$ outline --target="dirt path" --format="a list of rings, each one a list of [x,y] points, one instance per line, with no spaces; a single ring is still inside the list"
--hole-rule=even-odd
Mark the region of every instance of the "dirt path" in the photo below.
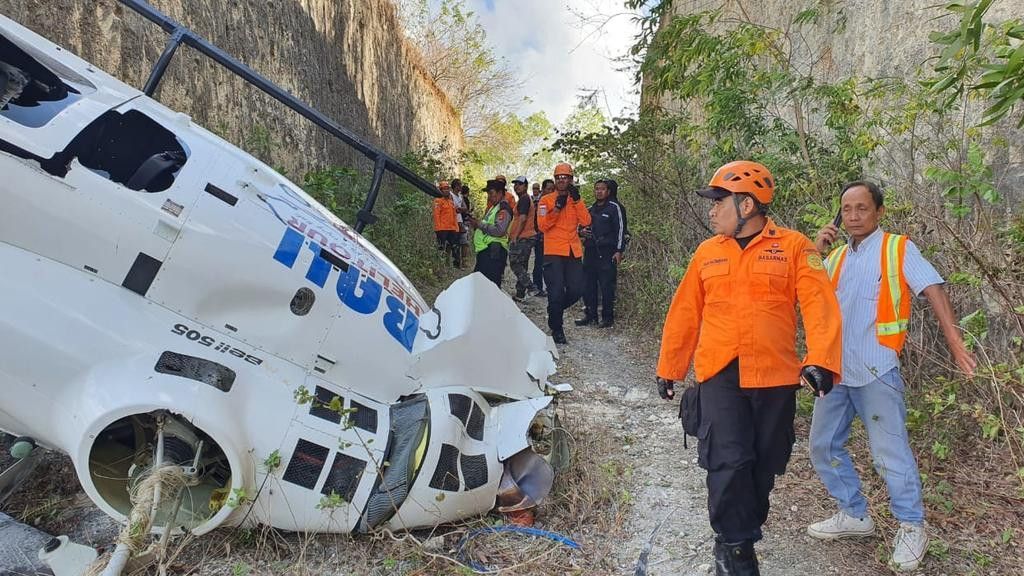
[[[568,345],[560,346],[559,376],[571,375],[575,391],[563,404],[567,410],[582,410],[590,421],[608,423],[623,444],[632,472],[630,490],[634,502],[624,528],[625,536],[613,551],[621,574],[633,574],[639,554],[656,526],[664,520],[656,535],[648,562],[648,575],[692,575],[713,574],[713,533],[708,523],[704,471],[696,465],[695,439],[690,439],[688,449],[684,449],[681,425],[677,419],[678,402],[666,402],[657,395],[652,379],[657,353],[657,335],[636,336],[621,329],[576,328],[571,321],[583,314],[578,308],[565,314]],[[829,545],[814,541],[805,534],[806,518],[819,516],[827,508],[816,506],[813,499],[825,495],[818,484],[804,488],[806,481],[817,482],[808,466],[806,437],[798,438],[790,471],[773,494],[773,505],[764,540],[757,547],[763,575],[780,576],[848,574],[854,565],[858,574],[884,574],[871,566],[872,545]],[[532,298],[520,306],[539,326],[545,327],[545,300]],[[811,505],[815,510],[800,509]]]

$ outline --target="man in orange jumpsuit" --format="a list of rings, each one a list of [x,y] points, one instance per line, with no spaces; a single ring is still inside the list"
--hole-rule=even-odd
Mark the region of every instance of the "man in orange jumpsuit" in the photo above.
[[[691,415],[699,404],[699,419],[684,417],[684,427],[698,438],[698,464],[706,470],[710,524],[716,533],[715,562],[718,576],[747,576],[760,575],[753,544],[762,538],[761,527],[768,517],[769,497],[777,475],[784,473],[794,442],[795,394],[802,380],[823,397],[839,379],[842,354],[840,309],[819,252],[806,236],[777,225],[765,215],[776,185],[768,169],[757,162],[737,161],[720,167],[701,196],[714,200],[708,217],[716,235],[699,245],[677,290],[665,320],[657,372],[658,391],[664,399],[674,398],[674,382],[685,378],[692,360],[698,386],[685,394],[683,404]],[[796,355],[796,302],[800,305],[807,341],[807,355],[801,362]]]
[[[457,269],[461,264],[461,251],[459,245],[459,234],[460,230],[458,212],[451,196],[451,187],[448,181],[440,181],[437,185],[443,196],[434,199],[433,218],[434,228],[439,251],[448,251],[451,255],[453,264]]]
[[[591,225],[591,216],[577,189],[573,184],[574,175],[572,167],[566,163],[558,163],[554,171],[556,193],[542,196],[537,207],[537,224],[544,237],[544,281],[548,288],[548,324],[554,342],[562,344],[567,343],[563,327],[564,311],[581,298],[583,289],[582,245],[578,232],[578,227]]]

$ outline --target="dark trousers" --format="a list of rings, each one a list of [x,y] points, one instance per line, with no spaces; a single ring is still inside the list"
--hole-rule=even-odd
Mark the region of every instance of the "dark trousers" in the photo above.
[[[532,274],[533,285],[539,290],[543,290],[544,286],[543,266],[544,262],[543,243],[543,235],[538,233],[534,247],[534,264]]]
[[[798,386],[751,389],[740,389],[739,384],[739,362],[735,360],[718,374],[699,385],[701,419],[698,435],[698,464],[707,471],[708,506],[711,525],[719,542],[728,543],[761,540],[761,528],[768,516],[770,493],[774,486],[776,476],[784,473],[790,457],[795,437],[793,426],[796,407],[795,397]]]
[[[439,251],[445,251],[451,254],[453,265],[458,268],[461,264],[461,250],[459,244],[459,231],[435,231]]]
[[[583,300],[586,308],[586,317],[597,318],[598,313],[599,299],[601,306],[601,317],[607,321],[613,321],[617,278],[617,266],[612,259],[615,249],[604,249],[596,247],[586,247],[583,260],[584,280]]]
[[[477,252],[476,257],[476,263],[474,271],[479,272],[497,285],[500,290],[507,259],[508,252],[501,244],[494,242],[482,251]]]
[[[570,307],[580,299],[582,293],[583,273],[581,259],[573,256],[564,256],[544,255],[544,279],[547,286],[548,295],[547,299],[548,325],[551,330],[556,332],[563,330],[563,318],[564,310]]]

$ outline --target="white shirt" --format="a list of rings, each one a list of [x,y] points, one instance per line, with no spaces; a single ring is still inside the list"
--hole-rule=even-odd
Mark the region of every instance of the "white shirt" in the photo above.
[[[454,204],[457,209],[464,208],[464,201],[461,194],[455,193],[454,191],[450,191],[450,195],[452,200]],[[462,223],[463,221],[463,215],[459,212],[457,212],[457,222]]]
[[[837,295],[842,313],[843,331],[842,384],[853,387],[864,386],[900,365],[896,350],[880,345],[876,332],[877,310],[881,281],[881,256],[883,232],[879,227],[854,249],[852,242],[841,267]],[[903,272],[909,286],[916,297],[928,286],[943,283],[943,279],[922,255],[914,243],[908,240],[906,245]]]

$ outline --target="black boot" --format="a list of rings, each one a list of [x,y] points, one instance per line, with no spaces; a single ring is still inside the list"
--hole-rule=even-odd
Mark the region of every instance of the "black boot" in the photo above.
[[[553,341],[557,344],[567,344],[567,340],[563,330],[559,329],[560,330],[552,330],[552,335]]]
[[[609,328],[613,326],[614,326],[614,320],[610,318],[605,318],[601,320],[601,321],[598,325],[599,328]]]
[[[715,563],[717,576],[760,576],[758,563],[752,541],[745,541],[733,544],[715,542]]]

